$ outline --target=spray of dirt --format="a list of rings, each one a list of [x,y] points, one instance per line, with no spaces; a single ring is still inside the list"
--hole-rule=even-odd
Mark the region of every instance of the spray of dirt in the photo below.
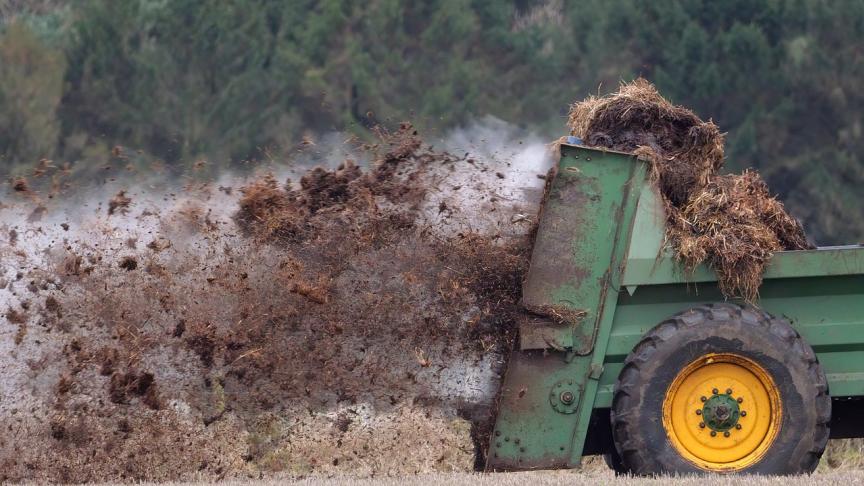
[[[128,187],[117,181],[98,191],[98,203],[86,198],[30,198],[38,189],[34,183],[10,187],[0,242],[0,423],[0,481],[125,481],[324,474],[374,475],[471,469],[482,454],[505,354],[512,341],[529,236],[538,207],[546,161],[537,161],[536,143],[505,157],[475,156],[458,136],[444,143],[452,153],[435,151],[421,142],[409,124],[392,133],[382,132],[379,145],[351,147],[351,158],[306,172],[297,169],[239,178],[230,176],[180,189],[155,182]],[[34,206],[46,207],[40,220],[27,222]],[[297,183],[285,180],[288,171],[301,176]]]

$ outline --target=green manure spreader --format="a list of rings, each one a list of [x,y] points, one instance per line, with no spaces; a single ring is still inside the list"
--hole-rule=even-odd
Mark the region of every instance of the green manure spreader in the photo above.
[[[720,473],[795,474],[813,472],[829,438],[864,437],[864,256],[861,245],[778,252],[769,263],[756,305],[724,299],[712,271],[704,266],[686,274],[664,243],[665,214],[659,194],[647,178],[647,165],[629,154],[563,144],[557,175],[550,182],[523,291],[523,303],[529,314],[520,324],[519,343],[512,356],[499,397],[498,413],[487,453],[487,470],[523,470],[579,467],[583,455],[605,454],[608,462],[617,472],[640,475],[713,472]]]

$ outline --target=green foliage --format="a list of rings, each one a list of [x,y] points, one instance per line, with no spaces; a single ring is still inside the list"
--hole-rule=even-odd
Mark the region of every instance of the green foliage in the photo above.
[[[52,158],[58,142],[59,126],[56,113],[62,94],[62,86],[65,64],[62,53],[45,46],[24,25],[14,24],[7,27],[0,40],[0,106],[0,166],[33,165],[42,158]]]
[[[24,2],[0,17],[0,57],[28,51],[27,59],[3,57],[0,72],[0,143],[3,171],[45,156],[97,166],[114,145],[134,147],[177,167],[205,158],[219,166],[290,150],[304,135],[342,129],[364,135],[372,125],[410,118],[422,129],[445,129],[490,114],[554,138],[562,133],[568,103],[592,93],[614,90],[619,82],[641,75],[655,82],[665,95],[716,121],[728,134],[729,168],[757,167],[819,242],[864,241],[864,205],[857,190],[864,182],[864,144],[862,134],[864,56],[859,37],[864,28],[864,2],[811,0],[689,0],[650,2],[635,0],[433,0],[422,2],[391,0],[219,0],[43,0],[37,4]]]
[[[277,139],[281,132],[296,129],[286,117],[297,100],[304,61],[289,54],[298,47],[289,42],[283,43],[277,52],[272,28],[284,21],[267,8],[252,8],[244,1],[203,2],[188,0],[165,2],[119,2],[101,0],[86,4],[70,36],[67,109],[76,115],[65,121],[68,132],[82,129],[134,147],[143,147],[169,162],[194,159],[200,157],[242,158],[253,152],[257,144]]]

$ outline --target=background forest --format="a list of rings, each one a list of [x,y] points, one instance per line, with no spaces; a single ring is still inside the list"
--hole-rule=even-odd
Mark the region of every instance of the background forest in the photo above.
[[[648,2],[633,0],[431,0],[420,2],[389,0],[0,0],[0,176],[29,173],[41,158],[67,164],[83,175],[110,161],[115,145],[139,152],[138,159],[159,160],[179,171],[204,158],[215,167],[238,166],[242,161],[276,157],[308,136],[338,130],[365,136],[370,126],[410,119],[424,131],[445,131],[490,114],[553,140],[564,133],[568,104],[589,94],[614,90],[620,81],[644,75],[670,99],[714,120],[727,133],[728,170],[756,167],[820,244],[864,242],[864,89],[864,2],[849,0],[692,0]]]

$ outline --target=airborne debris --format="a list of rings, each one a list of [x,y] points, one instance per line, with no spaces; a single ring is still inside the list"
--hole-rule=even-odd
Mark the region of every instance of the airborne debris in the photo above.
[[[108,214],[111,215],[115,214],[116,211],[124,215],[128,213],[128,209],[132,201],[130,197],[126,196],[126,190],[121,190],[109,201],[108,210]]]
[[[124,256],[119,263],[119,267],[128,271],[131,271],[136,269],[138,265],[136,258],[131,256]]]
[[[365,172],[350,159],[333,170],[314,168],[301,178],[299,189],[293,189],[288,182],[282,188],[270,174],[253,183],[241,188],[240,210],[235,214],[235,221],[246,233],[268,241],[299,242],[316,233],[317,228],[313,221],[317,219],[327,220],[341,213],[362,223],[370,233],[381,230],[388,226],[395,230],[404,230],[411,226],[411,213],[421,201],[427,190],[418,179],[427,169],[427,165],[444,165],[453,163],[458,159],[450,154],[422,150],[422,142],[411,124],[403,123],[395,134],[378,129],[386,152],[376,153],[377,159],[370,170]],[[380,203],[375,198],[383,198],[387,203],[404,207],[395,207],[386,217],[378,211]],[[380,146],[370,150],[378,151]]]
[[[128,371],[124,373],[118,372],[114,372],[111,376],[109,384],[109,398],[114,403],[124,405],[128,405],[131,398],[136,397],[140,398],[143,403],[150,408],[155,410],[160,408],[160,404],[156,392],[155,379],[153,373],[145,372]]]
[[[43,176],[52,168],[56,168],[52,165],[52,160],[43,158],[39,161],[37,165],[33,171],[33,177],[38,178]]]
[[[105,213],[71,218],[67,229],[53,223],[40,230],[18,222],[23,239],[11,250],[3,237],[2,249],[19,260],[17,281],[9,283],[9,310],[24,295],[32,304],[18,329],[16,355],[4,358],[17,374],[36,373],[54,380],[49,387],[22,389],[15,402],[41,404],[30,417],[0,415],[0,424],[10,437],[0,445],[0,479],[68,482],[170,480],[198,477],[243,477],[248,474],[352,474],[365,476],[471,468],[487,443],[497,385],[515,333],[522,276],[527,265],[531,224],[510,225],[512,214],[529,214],[539,201],[539,186],[530,171],[526,186],[536,185],[534,198],[518,208],[497,196],[508,182],[495,176],[506,165],[456,157],[425,146],[409,123],[392,132],[381,130],[379,144],[358,147],[341,165],[307,171],[290,184],[283,176],[259,175],[229,183],[242,191],[230,193],[214,183],[206,190],[140,193],[141,216],[107,224]],[[108,205],[109,213],[125,212],[132,200],[121,190]],[[8,453],[26,437],[29,447],[21,453]],[[417,443],[417,434],[436,439]]]
[[[43,204],[38,204],[33,210],[30,214],[27,219],[28,223],[32,223],[39,222],[42,218],[47,209]]]
[[[11,308],[8,308],[5,314],[5,317],[8,322],[15,324],[26,324],[27,320],[27,316],[24,313]]]
[[[15,192],[29,192],[30,190],[29,184],[26,178],[22,177],[12,179],[12,187]]]
[[[111,150],[111,156],[115,158],[119,158],[123,153],[123,151],[122,147],[118,146],[114,146]]]

